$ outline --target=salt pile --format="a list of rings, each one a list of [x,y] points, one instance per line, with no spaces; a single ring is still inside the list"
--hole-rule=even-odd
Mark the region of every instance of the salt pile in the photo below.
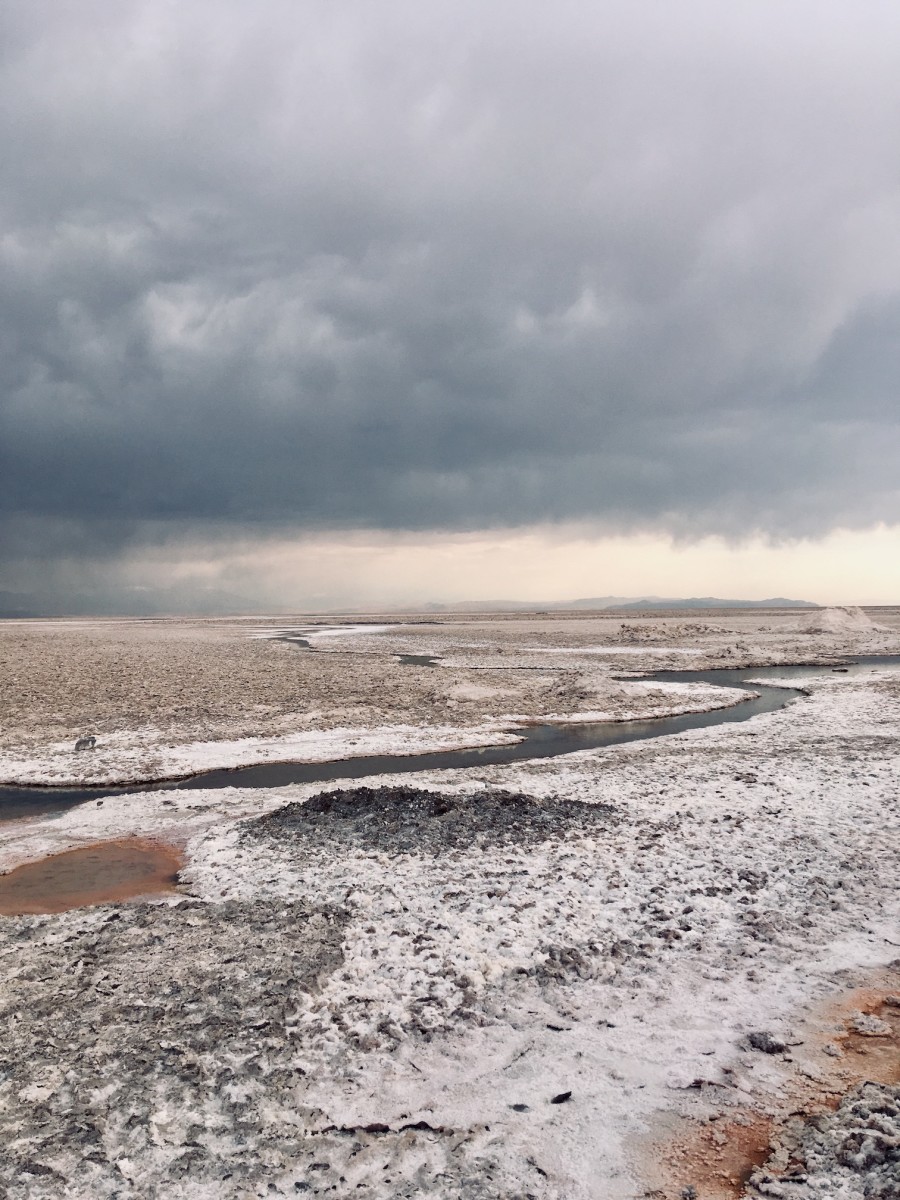
[[[801,620],[793,627],[795,631],[811,634],[836,634],[871,633],[881,631],[883,627],[878,625],[869,618],[859,606],[836,606],[814,612]]]

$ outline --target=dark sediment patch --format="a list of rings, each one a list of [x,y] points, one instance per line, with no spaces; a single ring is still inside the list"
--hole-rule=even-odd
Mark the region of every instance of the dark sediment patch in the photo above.
[[[171,846],[134,838],[97,843],[50,856],[35,862],[25,863],[0,877],[0,915],[44,914],[61,912],[74,908],[175,891],[179,869],[185,864],[182,855]]]
[[[212,903],[181,901],[171,905],[141,904],[52,915],[5,918],[1,955],[4,1103],[0,1105],[0,1196],[119,1196],[256,1195],[261,1155],[269,1167],[314,1161],[323,1151],[299,1120],[297,1091],[306,1073],[298,1059],[304,1027],[298,1013],[342,961],[343,910],[301,902],[239,901]],[[327,1121],[308,1108],[302,1112],[313,1126]],[[265,1085],[266,1106],[257,1100]]]
[[[311,846],[319,845],[333,851],[335,846],[395,853],[422,853],[436,855],[449,850],[502,844],[531,845],[580,831],[593,831],[609,825],[615,811],[611,806],[551,798],[542,801],[524,794],[494,791],[455,795],[409,787],[359,788],[322,793],[305,802],[293,802],[264,816],[243,823],[244,837],[299,841]]]

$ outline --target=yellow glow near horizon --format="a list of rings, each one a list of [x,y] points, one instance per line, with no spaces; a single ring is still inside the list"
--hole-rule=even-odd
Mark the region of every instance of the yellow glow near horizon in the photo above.
[[[125,572],[134,586],[146,581],[151,570],[157,583],[201,582],[257,597],[261,604],[305,608],[340,605],[369,606],[479,600],[551,601],[606,596],[715,596],[728,599],[756,600],[779,596],[825,604],[900,604],[900,527],[880,527],[865,531],[837,531],[820,540],[805,539],[775,544],[756,538],[737,544],[713,536],[689,543],[652,535],[607,536],[583,526],[570,525],[462,534],[388,534],[365,531],[310,535],[261,541],[220,542],[212,546],[159,547],[149,563],[145,555],[134,558]]]

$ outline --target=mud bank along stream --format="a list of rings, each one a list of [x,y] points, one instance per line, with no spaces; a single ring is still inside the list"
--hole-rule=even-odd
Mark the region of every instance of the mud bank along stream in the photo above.
[[[849,674],[874,666],[900,667],[900,655],[861,655],[845,666],[797,665],[655,672],[634,678],[647,682],[697,683],[741,690],[745,695],[732,705],[711,710],[643,720],[549,723],[514,726],[509,731],[520,739],[511,744],[400,755],[370,755],[319,762],[288,761],[208,771],[183,779],[111,787],[53,788],[0,786],[0,821],[65,811],[79,804],[136,791],[197,790],[227,787],[263,788],[361,778],[388,773],[392,774],[498,765],[551,757],[685,732],[689,730],[747,720],[759,714],[777,711],[803,695],[802,687],[792,687],[784,680],[804,681],[838,671]],[[780,681],[775,686],[765,683],[766,678]],[[404,656],[417,661],[425,656]]]

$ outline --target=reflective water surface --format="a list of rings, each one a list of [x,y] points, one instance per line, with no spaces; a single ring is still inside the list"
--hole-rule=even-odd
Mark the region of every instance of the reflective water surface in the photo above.
[[[227,787],[266,788],[298,783],[322,783],[388,773],[407,773],[505,764],[532,759],[543,759],[580,751],[668,735],[705,727],[745,721],[759,714],[778,710],[802,696],[802,681],[838,672],[849,677],[873,666],[900,667],[900,655],[858,656],[842,667],[800,665],[731,669],[660,671],[638,677],[651,682],[695,682],[756,692],[729,708],[644,720],[585,723],[530,724],[510,728],[522,741],[512,744],[469,749],[436,751],[405,755],[372,755],[312,763],[295,762],[273,763],[204,772],[184,780],[105,788],[60,788],[0,787],[0,821],[44,813],[61,812],[80,803],[135,791],[198,790]],[[789,681],[798,686],[776,687],[765,683],[769,679]],[[404,656],[422,661],[429,656]],[[414,665],[432,665],[417,660]]]

